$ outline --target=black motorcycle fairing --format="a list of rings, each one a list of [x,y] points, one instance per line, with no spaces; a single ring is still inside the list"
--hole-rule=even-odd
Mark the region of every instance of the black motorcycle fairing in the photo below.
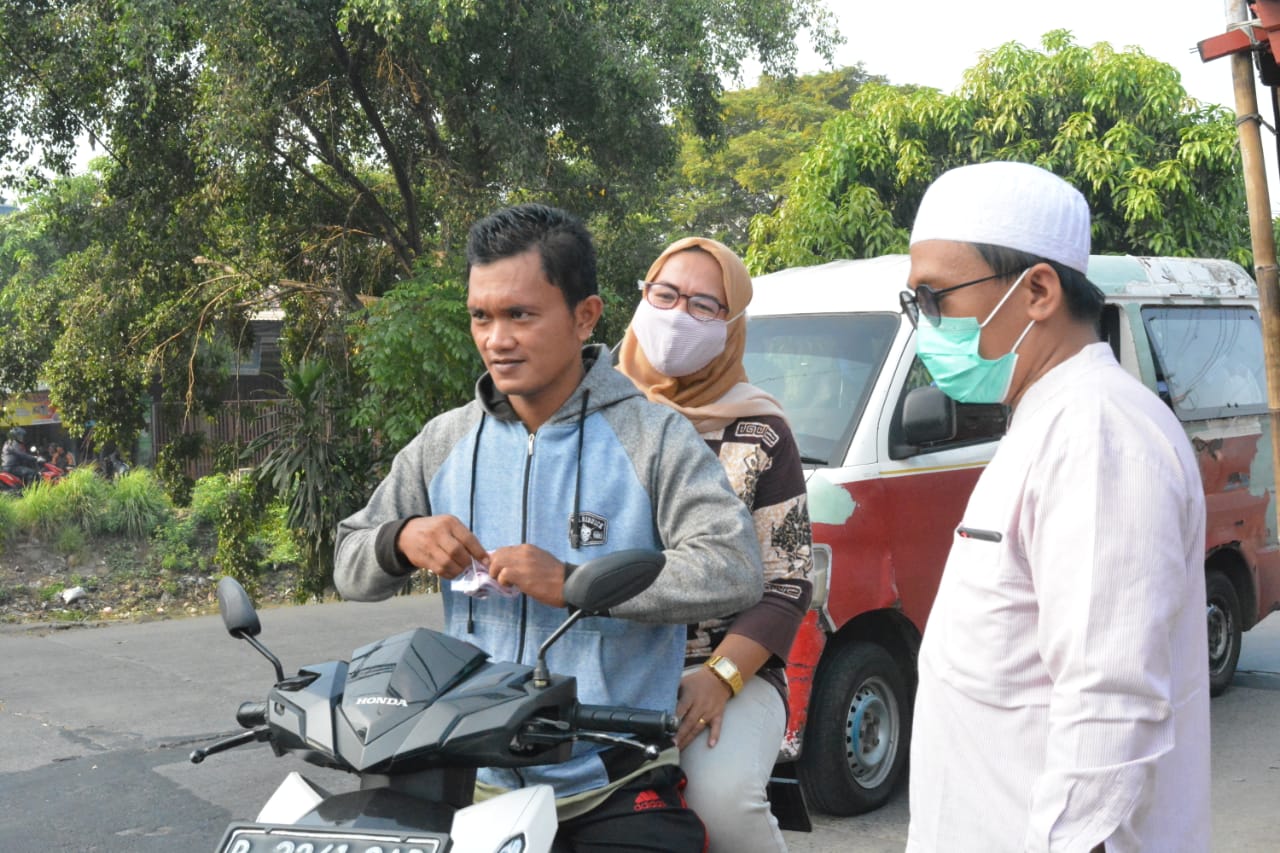
[[[557,675],[545,689],[532,686],[529,667],[511,663],[491,663],[482,651],[468,643],[420,628],[358,649],[351,664],[338,660],[308,666],[270,691],[267,703],[272,746],[277,755],[290,752],[313,764],[361,773],[410,774],[426,768],[500,766],[517,767],[568,760],[571,743],[522,742],[521,727],[531,719],[567,720],[575,704],[576,680]]]
[[[354,653],[347,673],[346,688],[342,703],[342,714],[364,743],[369,743],[418,714],[456,684],[484,665],[489,656],[476,646],[441,633],[419,628],[362,647]]]
[[[372,738],[369,731],[356,729],[346,714],[346,706],[340,707],[334,717],[335,754],[352,769],[362,773],[404,774],[435,767],[527,766],[568,760],[572,744],[518,744],[522,726],[533,717],[567,720],[576,697],[576,680],[559,676],[546,688],[533,687],[528,666],[487,663],[470,678],[429,705],[414,703],[406,709],[392,706],[382,712],[397,717],[397,724]]]
[[[269,722],[273,729],[272,746],[278,756],[290,752],[315,765],[346,770],[352,769],[337,755],[334,725],[337,708],[342,699],[349,665],[344,661],[332,661],[303,668],[298,673],[311,679],[299,688],[304,679],[271,690],[268,696]]]

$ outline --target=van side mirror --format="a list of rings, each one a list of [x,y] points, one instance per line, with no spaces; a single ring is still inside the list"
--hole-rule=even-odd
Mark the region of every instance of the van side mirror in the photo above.
[[[949,441],[956,437],[956,402],[935,386],[923,386],[911,390],[904,398],[902,421],[903,434],[907,442],[917,446]]]

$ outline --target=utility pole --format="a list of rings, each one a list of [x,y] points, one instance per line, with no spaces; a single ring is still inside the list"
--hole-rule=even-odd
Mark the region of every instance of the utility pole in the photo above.
[[[1238,132],[1244,178],[1263,334],[1273,469],[1276,473],[1276,482],[1280,484],[1280,270],[1277,266],[1276,249],[1260,130],[1262,120],[1259,113],[1253,66],[1255,45],[1249,49],[1232,52],[1231,58]],[[1247,0],[1229,0],[1227,6],[1228,30],[1240,31],[1250,27],[1250,15]],[[1278,0],[1256,0],[1271,7],[1280,7]],[[1277,503],[1278,523],[1280,523],[1280,502]],[[1261,50],[1272,46],[1264,41]]]

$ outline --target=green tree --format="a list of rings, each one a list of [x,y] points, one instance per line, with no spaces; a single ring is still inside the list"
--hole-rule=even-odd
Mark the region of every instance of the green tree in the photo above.
[[[279,413],[279,425],[249,448],[270,447],[270,452],[255,472],[255,480],[264,490],[287,500],[286,523],[300,533],[298,540],[304,554],[298,592],[299,600],[321,596],[332,584],[335,539],[338,522],[358,509],[366,498],[372,479],[375,450],[368,434],[352,427],[352,412],[342,409],[352,397],[337,387],[351,378],[336,373],[323,361],[304,362],[285,379],[290,395]]]
[[[482,367],[469,335],[461,259],[455,256],[446,263],[420,266],[420,275],[394,289],[362,315],[352,333],[360,343],[354,358],[355,365],[368,380],[366,392],[357,405],[356,422],[376,432],[389,449],[404,446],[434,414],[460,404],[467,398]],[[423,304],[433,305],[434,310],[424,316],[418,309]],[[428,375],[433,378],[429,384],[422,379]]]
[[[1096,252],[1225,257],[1248,265],[1247,222],[1235,128],[1230,112],[1188,98],[1175,69],[1133,48],[1117,52],[1104,42],[1088,48],[1075,44],[1069,33],[1060,29],[1044,35],[1042,52],[1009,42],[983,56],[954,95],[930,89],[867,85],[854,95],[848,112],[828,122],[778,210],[753,220],[748,264],[756,273],[845,257],[861,257],[906,250],[910,227],[924,190],[939,173],[962,164],[992,160],[1014,160],[1038,164],[1066,178],[1086,195],[1093,213],[1093,245]]]
[[[678,150],[673,118],[704,137],[719,131],[722,84],[755,58],[768,73],[790,73],[799,32],[808,30],[820,52],[830,53],[833,29],[821,0],[549,0],[478,3],[473,0],[58,0],[0,0],[0,167],[0,176],[32,193],[34,173],[19,166],[39,147],[39,166],[63,173],[80,139],[87,135],[101,145],[101,204],[93,211],[94,238],[61,262],[78,322],[65,325],[39,369],[72,429],[94,420],[101,435],[126,441],[141,422],[140,396],[158,381],[162,401],[183,400],[194,409],[213,404],[230,348],[243,345],[247,316],[260,307],[283,306],[293,431],[305,436],[308,456],[274,456],[269,481],[295,497],[293,521],[306,528],[311,556],[324,562],[335,516],[364,461],[326,443],[330,435],[354,436],[377,410],[396,438],[457,397],[470,346],[459,304],[459,254],[469,222],[500,204],[535,199],[572,209],[603,234],[601,266],[613,299],[633,303],[636,256],[650,253],[650,221],[631,212],[653,209]],[[338,483],[334,498],[312,485]]]
[[[797,77],[764,76],[755,87],[725,93],[721,99],[722,131],[707,139],[686,125],[681,125],[679,162],[661,211],[676,235],[697,234],[714,237],[743,252],[747,249],[749,221],[756,215],[771,212],[782,199],[809,149],[817,142],[823,123],[847,110],[852,96],[863,83],[883,80],[868,76],[860,64],[835,70]]]
[[[174,0],[59,0],[47,3],[0,1],[0,162],[20,163],[38,142],[45,167],[65,170],[78,139],[87,134],[101,142],[105,188],[113,210],[88,286],[105,313],[93,337],[117,342],[120,329],[131,329],[121,368],[110,375],[77,369],[74,353],[90,351],[84,340],[66,348],[58,382],[83,388],[115,383],[102,397],[129,396],[139,375],[159,368],[168,394],[192,399],[206,344],[220,333],[235,341],[245,313],[266,301],[289,302],[303,339],[361,312],[361,297],[379,296],[418,276],[418,260],[456,253],[469,222],[499,203],[535,198],[568,207],[602,228],[626,222],[627,211],[651,206],[677,151],[671,116],[706,136],[716,132],[721,83],[754,57],[769,71],[785,75],[793,63],[796,33],[808,29],[820,51],[829,52],[833,37],[828,13],[818,0],[686,0],[657,4],[645,0],[476,3],[465,0],[312,0],[185,3]],[[98,422],[128,421],[128,412],[97,407]]]
[[[0,219],[0,325],[7,333],[0,337],[0,390],[19,392],[35,389],[43,364],[48,360],[65,324],[76,291],[64,273],[67,259],[92,244],[93,209],[98,201],[98,180],[87,175],[60,180],[26,207]]]

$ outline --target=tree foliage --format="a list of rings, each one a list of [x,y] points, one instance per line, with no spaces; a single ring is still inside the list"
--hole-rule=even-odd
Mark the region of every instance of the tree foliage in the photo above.
[[[272,448],[255,473],[255,480],[263,492],[284,498],[287,502],[286,521],[297,532],[304,559],[298,592],[299,599],[319,598],[332,584],[337,523],[362,506],[371,484],[376,451],[369,432],[355,429],[349,407],[352,396],[339,386],[351,379],[331,370],[324,361],[306,361],[284,378],[290,392],[279,414],[279,425],[256,440],[256,447]]]
[[[671,178],[661,213],[677,236],[695,234],[713,237],[745,252],[751,217],[772,211],[782,199],[808,151],[818,139],[823,123],[847,110],[851,96],[866,82],[884,80],[868,76],[860,64],[826,72],[796,77],[764,76],[755,87],[725,93],[721,100],[722,129],[709,139],[686,127],[680,131],[678,168]]]
[[[88,175],[58,182],[24,209],[0,218],[0,326],[7,331],[0,338],[0,390],[19,392],[35,389],[43,365],[49,359],[68,319],[74,314],[70,309],[77,291],[68,267],[72,258],[92,243],[93,210],[98,201],[98,182]]]
[[[0,0],[0,182],[32,194],[39,167],[63,174],[86,135],[103,151],[92,178],[86,234],[69,230],[70,217],[17,236],[23,246],[54,250],[0,281],[0,310],[56,321],[12,351],[0,350],[0,377],[21,385],[39,374],[72,430],[94,421],[99,435],[125,444],[142,423],[145,392],[198,409],[212,407],[231,352],[247,345],[247,319],[260,308],[284,308],[290,414],[280,436],[297,446],[268,460],[269,482],[293,496],[291,520],[304,527],[323,582],[331,543],[323,530],[364,481],[365,458],[332,437],[398,442],[469,387],[476,364],[460,307],[461,249],[468,224],[498,205],[534,199],[566,207],[584,217],[599,235],[607,301],[633,304],[636,267],[652,258],[659,229],[643,211],[655,209],[679,149],[674,123],[705,138],[720,132],[722,85],[756,59],[768,74],[789,75],[801,31],[827,56],[836,37],[821,0],[521,0],[481,3],[463,0]],[[54,291],[37,299],[34,280]]]
[[[748,265],[757,272],[845,257],[864,257],[906,249],[910,227],[924,189],[944,170],[971,162],[1008,159],[1038,164],[1064,177],[1084,193],[1093,213],[1094,252],[1223,257],[1249,264],[1246,212],[1233,116],[1221,108],[1202,106],[1186,95],[1175,69],[1133,48],[1118,52],[1105,42],[1089,47],[1077,45],[1067,31],[1046,33],[1039,51],[1011,42],[985,54],[953,95],[930,89],[866,85],[853,96],[848,112],[828,122],[778,210],[753,220]]]
[[[419,262],[456,253],[471,221],[499,204],[532,198],[562,205],[607,228],[625,220],[630,210],[651,206],[677,150],[671,117],[707,136],[718,130],[721,82],[756,57],[767,71],[786,74],[794,58],[796,33],[808,29],[820,50],[829,52],[833,36],[828,13],[818,0],[748,0],[471,2],[466,0],[222,0],[197,4],[168,0],[0,0],[0,156],[12,184],[31,178],[18,165],[39,145],[42,165],[61,172],[85,134],[101,146],[106,231],[77,270],[80,298],[98,310],[52,360],[54,392],[71,420],[90,418],[128,434],[138,415],[105,402],[137,398],[139,386],[158,374],[165,397],[197,403],[217,339],[241,343],[245,315],[266,304],[289,303],[302,340],[328,324],[341,329],[363,310],[363,302],[418,278]],[[97,367],[82,359],[103,356],[103,346],[116,354],[114,365]],[[431,325],[432,304],[417,312]]]
[[[468,334],[469,320],[461,259],[453,256],[448,263],[421,265],[419,276],[400,285],[368,310],[353,331],[360,344],[354,356],[355,365],[368,380],[365,393],[357,404],[356,421],[362,426],[377,432],[388,447],[399,448],[408,442],[433,415],[466,401],[483,366]],[[434,307],[429,314],[421,315],[418,308],[425,303]]]

